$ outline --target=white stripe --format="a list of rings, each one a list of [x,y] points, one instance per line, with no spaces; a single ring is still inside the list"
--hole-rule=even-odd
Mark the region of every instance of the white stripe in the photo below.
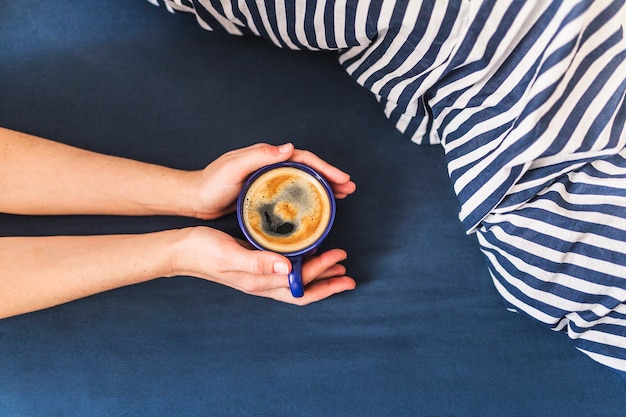
[[[394,57],[406,44],[408,38],[415,25],[419,10],[418,6],[413,8],[409,7],[405,11],[399,33],[394,38],[382,57],[373,65],[369,66],[357,79],[357,82],[362,85],[376,72],[388,65],[392,61]],[[412,61],[406,60],[401,66],[405,67],[404,71],[397,69],[390,73],[387,73],[383,78],[376,81],[370,89],[374,93],[378,94],[389,78],[396,77],[412,67],[414,65]],[[391,101],[397,101],[397,97],[393,97],[390,95],[386,98]],[[419,46],[418,44],[415,49],[418,50]]]
[[[211,4],[210,0],[198,0],[201,5],[209,12],[228,33],[235,35],[242,35],[241,30],[237,26],[221,15],[217,11]],[[207,22],[199,19],[200,25],[204,24],[203,28],[204,27],[210,27]]]
[[[607,316],[600,317],[598,320],[590,321],[583,320],[576,312],[566,316],[578,327],[582,330],[579,332],[575,331],[571,328],[569,329],[568,334],[571,339],[581,339],[595,341],[599,343],[616,346],[625,347],[626,349],[626,337],[612,333],[606,333],[593,330],[593,327],[599,325],[608,325],[619,326],[615,328],[626,327],[626,320]],[[606,335],[607,337],[602,337],[602,335]]]
[[[364,51],[371,52],[370,46],[366,44],[366,45],[352,47],[348,49],[341,51],[339,58],[339,63],[343,65],[347,61],[364,52]]]
[[[606,190],[603,188],[611,185],[606,182],[614,184],[615,188],[623,186],[624,178],[614,178],[598,179],[581,172],[572,171],[567,174],[568,178],[571,183],[583,184],[582,180],[587,179],[585,183],[595,188],[600,193],[594,194],[584,194],[568,193],[565,185],[560,182],[556,182],[540,191],[535,197],[542,196],[552,191],[557,192],[568,204],[579,206],[582,210],[587,206],[592,206],[598,204],[608,204],[616,207],[623,207],[621,213],[618,208],[614,217],[605,214],[602,223],[616,228],[626,217],[626,197],[601,192]],[[555,213],[558,212],[568,216],[575,215],[578,220],[582,220],[577,214],[581,213],[577,211],[572,212],[558,206],[550,208],[549,203],[543,205],[539,205],[534,202],[530,203],[522,202],[515,206],[498,207],[491,212],[495,214],[508,212],[520,206],[524,205],[527,207],[540,207]],[[592,223],[598,223],[602,217],[598,217],[595,214],[584,220]],[[542,182],[545,178],[544,176],[536,181],[529,181],[523,184],[529,184],[529,189],[535,183]],[[520,186],[516,190],[524,188]]]
[[[276,20],[279,34],[278,35],[285,44],[289,49],[299,49],[291,40],[288,34],[287,29],[288,22],[287,22],[285,6],[285,0],[276,0],[275,3]],[[266,29],[271,32],[271,27],[269,27],[269,24],[266,24]]]
[[[379,91],[387,84],[395,79],[397,84],[389,91],[388,99],[393,101],[398,102],[403,90],[418,77],[424,73],[415,74],[413,77],[407,77],[405,74],[413,69],[419,60],[423,58],[424,54],[432,44],[445,17],[445,10],[442,6],[440,14],[435,12],[430,16],[427,28],[423,37],[419,39],[419,42],[412,48],[414,52],[398,67],[375,82],[372,86],[372,91]],[[390,48],[390,53],[386,54],[390,59],[384,63],[386,65],[393,57],[397,51],[406,50],[407,39],[411,37],[414,28],[417,24],[418,14],[420,10],[417,8],[409,8],[404,17],[400,31],[398,35],[394,40]],[[442,46],[428,70],[438,67],[447,59],[454,44],[450,42],[446,42]],[[417,96],[422,96],[428,86],[432,85],[432,81],[425,81],[418,90]],[[416,101],[413,106],[409,111],[410,115],[415,115]],[[436,76],[432,76],[433,81],[439,78],[439,74]],[[439,69],[443,72],[443,67]],[[396,80],[400,78],[400,83]]]
[[[334,39],[335,43],[339,49],[344,49],[348,46],[345,38],[346,10],[346,0],[336,0],[333,13],[334,13],[333,19],[334,21]]]
[[[325,50],[329,49],[326,39],[325,32],[324,17],[325,1],[316,1],[315,3],[314,22],[316,41],[320,48],[320,49]]]
[[[414,138],[413,136],[412,141],[420,143],[416,141],[427,134],[428,122],[428,118],[426,117],[422,117],[415,132]],[[439,140],[435,140],[435,139],[431,137],[432,138],[427,138],[431,144],[434,144],[439,143]],[[420,98],[419,100],[423,103],[424,102],[424,98]]]
[[[591,166],[600,172],[605,174],[615,176],[620,175],[626,177],[626,167],[621,167],[603,159],[599,159],[592,162]],[[618,154],[623,156],[623,158],[626,159],[626,148],[625,148]]]
[[[356,10],[354,26],[355,32],[355,36],[359,45],[364,45],[371,43],[367,36],[367,17],[370,5],[370,0],[362,0],[357,2],[357,6]]]
[[[494,277],[493,273],[490,272],[494,285],[499,294],[509,303],[517,308],[518,311],[522,311],[540,322],[551,326],[559,322],[559,318],[550,316],[542,311],[528,305],[522,302],[517,298],[510,294],[502,284]]]
[[[306,2],[294,1],[295,9],[295,31],[296,37],[301,44],[312,50],[318,50],[318,48],[313,48],[307,39],[306,35],[305,26],[306,6]]]
[[[384,0],[380,13],[377,20],[377,28],[378,38],[360,59],[354,62],[345,69],[349,74],[353,74],[377,48],[384,38],[384,36],[388,31],[393,10],[395,7],[395,0]]]
[[[262,26],[267,33],[271,41],[277,46],[281,47],[282,45],[277,38],[273,31],[269,22],[267,11],[265,7],[265,2],[256,2],[258,10],[258,12],[262,22]]]
[[[516,268],[529,274],[539,280],[550,283],[556,283],[586,293],[592,294],[596,291],[610,292],[617,299],[626,299],[626,290],[618,288],[604,286],[587,282],[578,278],[557,273],[548,273],[513,256],[502,249],[491,244],[479,234],[479,240],[482,246],[490,251],[483,250],[493,267],[506,281],[532,300],[536,300],[562,310],[570,312],[591,311],[601,317],[612,311],[600,304],[578,302],[563,298],[553,293],[540,290],[532,287],[522,280],[514,276],[499,263],[491,251],[498,253],[512,263]],[[534,309],[518,299],[513,305],[530,314],[529,308]],[[549,324],[554,324],[556,320],[545,321]],[[507,301],[514,297],[509,294]]]
[[[610,187],[623,190],[626,186],[626,182],[624,178],[615,177],[601,178],[592,177],[585,172],[579,172],[575,171],[568,174],[569,180],[574,183],[595,185],[601,182],[601,187]],[[626,211],[626,205],[623,197],[611,195],[604,193],[596,194],[602,201],[608,201],[625,208]],[[592,197],[587,197],[591,202]],[[622,211],[622,216],[625,214]],[[598,191],[602,191],[600,188]],[[595,202],[599,202],[597,199]],[[610,224],[609,222],[604,224]],[[584,196],[580,198],[584,198]]]
[[[525,55],[518,65],[516,70],[508,74],[506,79],[501,85],[480,107],[474,108],[468,107],[470,101],[475,98],[485,84],[515,48],[520,39],[532,26],[536,17],[529,19],[528,14],[544,11],[540,9],[535,11],[536,4],[528,4],[516,17],[510,28],[500,42],[494,55],[500,59],[491,61],[489,66],[482,70],[462,78],[441,88],[431,102],[436,103],[446,98],[455,91],[461,90],[470,86],[470,88],[458,97],[455,103],[443,111],[439,117],[442,121],[449,113],[457,109],[465,109],[444,127],[446,132],[453,132],[477,113],[488,107],[496,106],[499,100],[509,92],[512,86],[516,86],[525,74],[525,69],[530,68],[537,59],[536,55],[531,54]],[[447,148],[451,150],[468,142],[474,138],[478,132],[483,132],[502,125],[517,117],[526,104],[526,100],[522,99],[518,101],[513,108],[482,123],[463,137],[455,139],[451,144],[444,140]],[[497,24],[484,26],[473,48],[466,59],[465,63],[479,62],[484,59],[485,46],[494,34]],[[539,50],[549,43],[554,31],[559,28],[553,26],[546,28],[535,42],[535,47]],[[506,8],[503,3],[498,3],[489,18],[490,21],[498,22],[506,12]],[[548,3],[540,3],[545,7]]]
[[[224,7],[224,12],[227,19],[232,22],[236,25],[240,27],[244,27],[245,26],[243,22],[236,17],[234,13],[234,9],[235,5],[231,2],[221,2],[223,9]],[[182,1],[180,0],[175,0],[178,1]]]
[[[491,227],[490,230],[498,240],[502,241],[521,249],[537,257],[561,264],[570,264],[616,276],[626,279],[626,265],[621,265],[572,252],[561,252],[517,236],[509,235],[497,225]],[[509,222],[518,228],[527,228],[551,236],[555,236],[564,241],[584,243],[600,248],[609,248],[626,256],[626,242],[612,239],[608,237],[590,232],[578,232],[559,227],[546,222],[526,217],[521,217],[512,213],[490,217],[497,217],[499,222]],[[571,285],[574,283],[578,283],[579,279],[558,273],[545,271],[530,265],[521,265],[515,265],[521,270],[528,272],[532,270],[531,275],[546,282],[554,282],[586,293],[595,294],[607,293],[610,289],[616,289],[617,298],[626,300],[626,288],[617,288],[600,286],[581,279],[579,285]],[[586,213],[582,215],[578,212],[559,210],[561,215],[570,217],[572,222],[581,221],[589,222],[595,219],[600,223],[607,218],[619,219],[612,216]],[[554,204],[534,204],[533,207],[542,207],[547,210],[555,208]],[[507,255],[510,260],[514,259],[512,255]],[[551,216],[545,215],[548,220]],[[626,222],[621,218],[622,223]]]
[[[246,22],[251,32],[258,36],[260,35],[260,33],[254,22],[254,20],[246,2],[244,1],[238,4],[241,12],[245,17],[246,15]]]
[[[594,360],[602,364],[619,370],[626,371],[626,360],[621,359],[602,355],[594,352],[590,352],[579,348],[577,349],[587,355]]]

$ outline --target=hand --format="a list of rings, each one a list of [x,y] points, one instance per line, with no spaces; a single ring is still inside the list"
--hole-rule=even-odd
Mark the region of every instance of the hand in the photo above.
[[[226,153],[214,161],[202,171],[198,171],[195,178],[199,204],[195,210],[197,217],[205,219],[214,219],[235,210],[236,200],[248,177],[257,170],[267,165],[290,160],[311,166],[327,179],[337,198],[341,199],[354,192],[356,188],[349,175],[324,161],[311,152],[307,151],[294,149],[292,144],[277,146],[266,144],[257,144],[251,146]]]
[[[300,298],[294,298],[290,292],[287,275],[291,267],[289,260],[281,255],[272,252],[249,249],[248,245],[220,231],[205,227],[196,227],[181,230],[181,238],[176,246],[171,260],[173,275],[189,275],[205,279],[228,286],[248,294],[266,297],[293,304],[303,305],[324,299],[334,294],[355,288],[356,284],[353,279],[345,275],[346,269],[338,263],[346,259],[345,250],[333,249],[311,258],[304,263],[302,271],[303,279],[306,288],[304,296]]]

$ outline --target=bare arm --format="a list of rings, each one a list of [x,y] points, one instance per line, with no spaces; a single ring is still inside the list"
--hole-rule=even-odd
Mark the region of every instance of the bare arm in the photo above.
[[[255,170],[265,165],[289,159],[311,165],[328,179],[338,198],[343,198],[355,191],[355,186],[348,175],[309,152],[295,149],[290,143],[280,147],[259,144],[226,153],[202,170],[194,171],[184,171],[138,161],[96,153],[7,129],[0,128],[0,212],[37,215],[58,214],[167,215],[179,215],[209,219],[218,217],[233,210],[237,195],[247,177]]]
[[[194,216],[194,212],[188,205],[195,201],[192,188],[194,184],[189,178],[193,174],[147,163],[95,153],[0,127],[0,212],[26,214],[100,214],[133,215],[170,214]]]
[[[289,261],[280,255],[271,252],[251,250],[225,233],[205,227],[196,227],[137,235],[26,237],[7,237],[0,240],[0,319],[50,307],[109,290],[135,284],[161,277],[190,275],[228,286],[245,293],[302,305],[321,300],[333,294],[355,288],[355,280],[345,275],[345,268],[338,263],[346,258],[345,252],[338,249],[328,251],[307,261],[303,267],[303,277],[307,290],[303,298],[293,298],[288,287],[287,274],[290,268]]]
[[[143,235],[99,236],[12,237],[0,238],[0,318],[37,310],[66,302],[108,290],[145,281],[171,273],[169,251],[176,232],[163,232]]]

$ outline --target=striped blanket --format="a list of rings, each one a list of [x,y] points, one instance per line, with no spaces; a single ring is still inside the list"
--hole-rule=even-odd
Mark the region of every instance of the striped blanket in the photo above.
[[[441,144],[447,156],[447,168],[461,205],[460,219],[468,233],[476,233],[494,282],[509,307],[557,330],[566,330],[576,347],[597,361],[626,373],[626,133],[623,128],[626,115],[626,8],[624,0],[503,1],[487,0],[310,0],[306,1],[258,0],[162,0],[169,9],[194,13],[202,27],[211,30],[219,28],[232,34],[262,36],[282,48],[337,51],[339,64],[361,85],[371,91],[382,105],[386,115],[402,133],[418,144]]]

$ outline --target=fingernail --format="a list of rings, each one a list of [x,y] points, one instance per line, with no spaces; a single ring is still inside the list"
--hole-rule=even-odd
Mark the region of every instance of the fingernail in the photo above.
[[[279,153],[284,154],[289,153],[291,150],[292,144],[290,143],[286,143],[288,144],[284,144],[278,147]]]
[[[274,270],[275,273],[282,274],[288,274],[289,272],[289,267],[286,263],[282,262],[275,262],[273,266]]]

